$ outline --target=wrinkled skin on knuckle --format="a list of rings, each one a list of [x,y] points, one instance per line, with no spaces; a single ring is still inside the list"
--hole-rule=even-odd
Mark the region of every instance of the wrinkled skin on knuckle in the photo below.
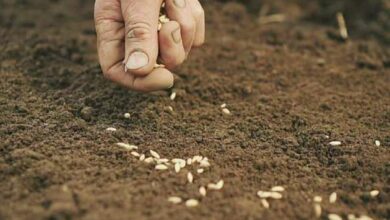
[[[204,17],[205,15],[204,9],[202,7],[198,7],[194,9],[193,12],[194,16],[196,19],[200,19]]]
[[[144,22],[137,22],[135,23],[130,23],[126,25],[126,35],[129,40],[136,41],[143,41],[149,39],[151,39],[153,34],[152,33],[150,25]]]
[[[184,33],[188,35],[193,35],[195,33],[195,29],[196,25],[194,19],[186,19],[186,21],[181,24],[181,28]]]

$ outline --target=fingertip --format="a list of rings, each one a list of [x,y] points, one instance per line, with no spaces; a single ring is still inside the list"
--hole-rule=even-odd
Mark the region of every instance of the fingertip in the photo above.
[[[134,80],[133,89],[139,91],[144,92],[148,92],[167,89],[172,87],[174,83],[174,77],[172,73],[168,70],[164,68],[157,68],[152,71],[149,75],[142,77],[138,77]]]

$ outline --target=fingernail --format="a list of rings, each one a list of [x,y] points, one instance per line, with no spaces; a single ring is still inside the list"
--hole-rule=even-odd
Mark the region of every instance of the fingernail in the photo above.
[[[149,61],[147,54],[141,51],[135,51],[130,55],[126,64],[126,68],[130,70],[133,70],[141,68],[147,65]]]
[[[174,0],[174,4],[178,7],[181,8],[183,8],[187,5],[186,4],[185,0]]]
[[[172,38],[175,43],[180,43],[181,41],[181,37],[180,28],[177,28],[177,29],[173,31],[171,35],[172,35]]]

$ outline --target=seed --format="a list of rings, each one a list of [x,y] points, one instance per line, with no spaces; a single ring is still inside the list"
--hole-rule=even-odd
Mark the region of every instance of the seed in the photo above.
[[[181,168],[180,164],[178,163],[177,162],[174,166],[176,174],[177,173],[179,173]]]
[[[209,167],[210,165],[210,164],[207,160],[203,160],[200,162],[200,166],[203,167]]]
[[[219,107],[224,108],[226,108],[227,104],[226,106],[226,103],[224,103]]]
[[[168,201],[174,204],[178,204],[182,202],[182,199],[180,197],[174,196],[172,196],[168,198]]]
[[[194,207],[198,205],[200,203],[196,200],[194,199],[190,199],[186,201],[185,205],[188,207]]]
[[[138,149],[138,147],[137,146],[124,143],[123,143],[119,142],[121,143],[116,143],[116,145],[126,149],[129,150]]]
[[[160,159],[160,155],[156,152],[152,150],[150,150],[151,155],[155,158],[158,159]]]
[[[328,219],[331,220],[342,220],[342,219],[339,215],[331,213],[332,214],[328,214]]]
[[[334,192],[330,194],[329,198],[329,202],[331,203],[335,203],[337,199],[337,194],[338,193]]]
[[[337,146],[341,145],[341,141],[332,141],[328,143],[333,146]]]
[[[150,157],[147,158],[146,159],[145,157],[144,162],[149,163],[150,163],[154,162],[154,158]]]
[[[375,145],[379,147],[381,143],[380,142],[379,140],[375,140]]]
[[[314,196],[313,201],[317,203],[323,202],[322,201],[322,197],[318,196]]]
[[[169,111],[173,112],[174,111],[172,106],[169,106],[167,107]]]
[[[230,115],[231,113],[229,109],[225,108],[223,108],[222,111],[224,114]]]
[[[165,163],[165,164],[169,163],[169,159],[163,158],[159,159],[156,159],[156,162],[159,164]]]
[[[358,219],[357,217],[357,220],[374,220],[370,217],[365,215],[361,215]]]
[[[126,113],[124,114],[124,118],[130,119],[129,118],[131,117],[130,113]]]
[[[109,127],[105,130],[108,131],[116,131],[118,129],[111,127]]]
[[[263,191],[258,191],[257,194],[260,198],[269,198],[271,196],[271,192]]]
[[[270,206],[267,200],[265,199],[261,199],[261,202],[264,208],[268,209]]]
[[[314,203],[314,212],[316,217],[319,218],[320,217],[322,212],[322,208],[321,208],[320,204],[316,203],[315,205]]]
[[[192,158],[192,162],[198,162],[198,163],[202,161],[203,157],[198,155],[197,155]]]
[[[140,157],[140,154],[138,152],[132,151],[131,154],[136,157]]]
[[[170,99],[173,101],[176,97],[176,92],[172,92],[170,96]]]
[[[197,168],[197,173],[200,174],[204,172],[204,169],[202,168],[198,169]]]
[[[166,170],[169,168],[165,165],[163,164],[159,164],[155,166],[155,169],[158,170]]]
[[[199,189],[199,193],[203,196],[206,196],[207,192],[205,187],[203,186],[202,185]]]
[[[177,164],[181,167],[179,168],[184,168],[186,165],[186,161],[182,159],[176,158],[171,160],[174,164],[175,162],[175,166]]]
[[[372,190],[371,192],[370,190],[370,195],[371,197],[375,197],[379,195],[379,191],[377,190]]]
[[[285,190],[284,187],[280,186],[275,186],[271,188],[271,191],[278,192],[283,192]]]
[[[191,172],[188,172],[187,175],[187,179],[189,183],[193,183],[193,176]]]
[[[270,198],[277,199],[281,199],[282,198],[282,194],[278,192],[272,192],[271,191]]]
[[[357,220],[356,216],[353,214],[348,214],[347,217],[348,220]]]
[[[145,154],[141,154],[139,158],[141,162],[142,161],[145,159]]]
[[[224,182],[225,181],[221,180],[215,184],[213,183],[208,184],[208,187],[209,189],[218,190],[222,189],[224,185]]]
[[[192,163],[192,158],[188,158],[187,161],[187,165],[191,165]]]

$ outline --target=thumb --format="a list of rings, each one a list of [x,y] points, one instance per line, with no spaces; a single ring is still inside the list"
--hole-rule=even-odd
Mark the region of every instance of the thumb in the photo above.
[[[158,27],[158,21],[160,9],[163,0],[121,0],[121,6],[122,14],[125,24],[125,58],[124,62],[126,71],[136,75],[141,76],[149,74],[152,71],[157,59],[158,53],[158,35],[157,31]]]

